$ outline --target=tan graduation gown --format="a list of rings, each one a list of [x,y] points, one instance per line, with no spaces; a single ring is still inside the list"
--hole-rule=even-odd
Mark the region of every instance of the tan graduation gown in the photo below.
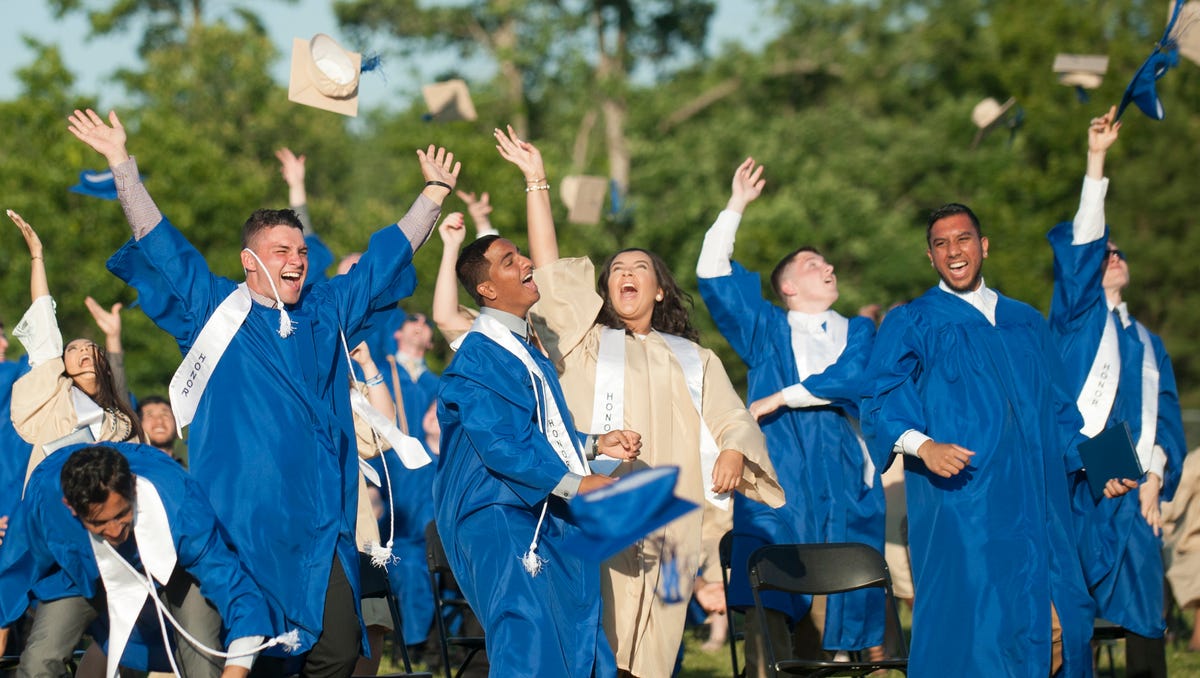
[[[382,543],[377,520],[367,492],[367,484],[361,469],[358,476],[358,505],[356,521],[356,540],[359,551],[366,553],[369,545]],[[385,439],[375,434],[370,425],[355,413],[353,418],[358,454],[361,459],[377,458],[383,451],[391,448],[391,444]],[[367,387],[360,383],[358,387],[363,396],[367,396]]]
[[[46,443],[56,440],[73,432],[78,426],[78,417],[71,393],[73,381],[64,375],[65,367],[61,356],[36,365],[14,383],[10,411],[14,428],[22,438],[33,445],[25,476],[26,482],[35,467],[47,456],[41,447]],[[130,420],[117,409],[105,410],[99,441],[134,441]]]
[[[1177,603],[1182,609],[1200,603],[1200,452],[1194,450],[1185,457],[1180,482],[1173,500],[1162,504],[1162,516],[1164,524],[1164,559],[1167,566],[1166,575]]]
[[[602,568],[605,631],[620,668],[646,678],[670,675],[682,636],[694,575],[703,562],[702,511],[692,511],[607,561]],[[677,494],[702,506],[705,486],[711,486],[711,478],[701,478],[699,419],[686,385],[684,373],[664,340],[655,333],[641,339],[625,334],[624,427],[642,434],[643,449],[637,462],[622,465],[614,475],[623,475],[638,469],[666,465],[680,467]],[[530,318],[550,358],[554,361],[577,429],[589,431],[591,424],[597,355],[602,326],[595,323],[602,302],[595,290],[594,266],[587,258],[561,260],[534,272],[542,299],[531,309]],[[764,436],[731,384],[720,360],[709,349],[699,348],[704,371],[702,406],[704,418],[721,450],[734,449],[746,456],[745,471],[737,491],[771,506],[782,506],[784,497],[767,454]],[[679,573],[679,602],[665,602],[660,595],[663,582],[660,564],[673,558]]]

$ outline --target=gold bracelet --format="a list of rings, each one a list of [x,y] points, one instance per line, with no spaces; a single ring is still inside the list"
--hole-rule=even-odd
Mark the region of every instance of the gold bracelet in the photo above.
[[[541,184],[546,182],[546,177],[530,180],[526,178],[526,184],[529,185]]]
[[[547,191],[550,189],[550,185],[548,183],[544,183],[539,185],[530,185],[525,188],[525,192],[528,193],[536,191]]]

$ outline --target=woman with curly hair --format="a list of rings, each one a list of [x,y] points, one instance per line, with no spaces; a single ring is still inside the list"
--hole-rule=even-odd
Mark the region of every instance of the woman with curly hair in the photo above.
[[[31,306],[13,331],[13,336],[21,341],[27,352],[31,370],[14,383],[11,404],[12,423],[22,437],[33,445],[25,477],[47,456],[67,442],[102,441],[144,441],[140,422],[124,398],[123,371],[114,368],[120,363],[111,363],[105,350],[89,339],[76,338],[64,346],[55,313],[55,303],[49,292],[41,241],[34,229],[16,212],[8,209],[7,214],[19,228],[27,244],[31,259]],[[119,336],[120,330],[119,305],[107,312],[89,297],[87,306],[107,336],[110,348],[120,352]]]
[[[706,522],[728,524],[729,492],[738,491],[774,507],[784,502],[760,429],[737,395],[717,355],[695,343],[698,336],[690,321],[690,297],[679,288],[665,263],[656,255],[643,249],[626,249],[607,259],[596,283],[592,262],[586,258],[559,259],[547,180],[539,150],[509,131],[495,133],[500,153],[525,174],[530,251],[536,272],[528,285],[536,284],[541,300],[530,310],[530,319],[547,353],[555,363],[576,425],[594,434],[625,428],[642,433],[643,451],[637,460],[621,463],[612,475],[621,476],[642,468],[669,465],[681,468],[675,493],[709,509],[686,514],[609,559],[601,566],[605,632],[614,650],[621,674],[646,677],[671,675],[682,638],[688,602],[698,584],[697,576],[706,562],[717,563],[718,530],[702,530]],[[713,611],[723,608],[720,597],[706,605]]]

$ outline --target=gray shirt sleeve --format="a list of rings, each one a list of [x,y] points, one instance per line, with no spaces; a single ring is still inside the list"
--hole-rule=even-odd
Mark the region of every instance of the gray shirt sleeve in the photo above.
[[[142,183],[135,159],[132,155],[129,159],[112,169],[118,197],[132,231],[135,240],[139,240],[152,230],[164,217]]]

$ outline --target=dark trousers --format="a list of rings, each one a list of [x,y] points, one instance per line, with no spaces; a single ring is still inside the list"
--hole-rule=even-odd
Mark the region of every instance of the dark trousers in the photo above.
[[[322,623],[322,633],[309,651],[300,672],[301,678],[346,678],[352,674],[360,654],[361,632],[352,589],[336,553],[333,558],[326,595]],[[261,657],[256,661],[252,674],[254,678],[281,678],[288,675],[286,660],[272,657]]]
[[[1126,632],[1126,677],[1131,678],[1167,678],[1167,672],[1165,656],[1165,638],[1148,638],[1130,632]]]

